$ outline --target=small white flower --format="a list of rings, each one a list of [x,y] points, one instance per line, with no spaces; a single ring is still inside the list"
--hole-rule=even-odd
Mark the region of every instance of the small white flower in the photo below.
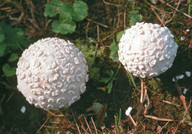
[[[180,75],[176,76],[176,78],[177,80],[185,78],[184,77],[183,73],[182,75]]]
[[[181,41],[185,40],[185,37],[183,35],[180,39]]]
[[[160,78],[156,78],[157,81],[161,81],[161,79]]]
[[[22,112],[20,113],[25,113],[26,111],[26,107],[24,106],[22,106],[20,110]]]
[[[175,82],[175,78],[172,78],[172,81]]]
[[[189,32],[190,30],[191,29],[186,29],[186,32]]]
[[[187,71],[185,73],[187,77],[190,77],[191,76],[191,72]]]
[[[184,87],[183,94],[186,94],[187,93],[187,89],[185,88]]]

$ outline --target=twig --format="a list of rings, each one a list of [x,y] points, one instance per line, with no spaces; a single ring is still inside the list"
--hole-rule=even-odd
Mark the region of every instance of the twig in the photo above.
[[[34,11],[35,13],[35,7],[31,0],[25,0],[28,5],[29,8],[30,6],[30,9],[31,17],[33,17],[28,19],[32,24],[34,27],[40,31],[42,31],[37,22],[35,18]]]
[[[106,28],[110,28],[110,27],[106,25],[95,21],[88,18],[87,19],[87,20],[94,23],[104,27]]]
[[[92,132],[88,123],[86,118],[84,117],[86,116],[83,116],[86,124],[90,133],[91,134],[92,134]]]
[[[0,104],[4,101],[5,97],[4,93],[3,96],[0,101]]]
[[[150,104],[149,95],[148,97],[147,88],[145,85],[144,90],[144,100],[147,100],[147,104],[145,104],[144,115],[146,115],[148,108]]]
[[[165,22],[166,24],[170,22],[174,17],[176,13],[176,12],[178,9],[181,2],[181,0],[179,0],[178,4],[175,11],[174,12],[172,16],[169,20]]]
[[[157,133],[161,133],[162,129],[166,127],[168,125],[169,121],[162,127],[161,127],[160,131],[159,129]]]
[[[2,103],[5,98],[5,97],[4,93],[3,96],[0,101],[0,115],[3,115],[4,113],[1,106]]]
[[[90,22],[89,20],[88,23],[87,23],[85,32],[86,36],[86,45],[88,42],[88,34]]]
[[[125,10],[123,16],[124,14],[124,30],[126,27],[126,12]],[[125,8],[126,10],[127,5],[126,3]]]
[[[165,12],[161,10],[149,3],[150,2],[145,1],[146,4],[147,2],[148,6],[149,4],[151,8],[154,13],[157,17],[159,21],[160,21],[163,26],[165,26],[165,24],[164,23],[156,12],[155,9],[160,10],[158,11]]]
[[[11,84],[8,85],[6,82],[0,82],[0,84],[4,85],[6,88],[14,89],[16,90],[18,89],[14,86],[11,86]]]
[[[175,77],[176,82],[175,80],[175,86],[177,89],[180,96],[180,100],[182,101],[185,111],[186,114],[187,112],[187,116],[190,121],[191,119],[190,114],[188,110],[187,103],[186,105],[185,97],[182,93],[182,90],[178,83],[176,78]]]
[[[166,25],[164,23],[156,12],[154,8],[153,7],[152,5],[151,8],[153,12],[154,12],[158,19],[161,23],[164,27]]]
[[[79,133],[80,134],[81,134],[79,127],[77,123],[75,123],[78,131]]]
[[[164,100],[162,100],[163,102],[171,105],[176,105],[174,106],[180,107],[180,105],[175,103]]]
[[[120,12],[118,7],[117,9],[117,15],[118,13],[117,20],[117,28],[119,28],[121,17],[120,16]]]
[[[176,10],[176,11],[181,13],[187,17],[190,18],[192,18],[192,16],[189,15],[183,12],[182,12],[176,8],[167,3],[164,2],[164,4],[165,4],[171,8]]]
[[[114,30],[111,34],[104,38],[100,40],[101,43],[110,37],[115,33],[117,32],[116,28],[115,31]]]
[[[91,120],[95,130],[95,134],[99,134],[97,132],[97,129],[92,117],[91,116]]]
[[[188,106],[188,110],[191,106],[192,100],[191,98]]]
[[[160,121],[170,121],[168,122],[173,121],[173,119],[169,119],[161,118],[155,116],[149,115],[143,115],[148,118],[149,118]]]
[[[98,44],[100,41],[100,33],[99,35],[100,31],[98,23],[97,25],[97,41],[95,51],[94,57],[96,57],[97,53],[97,51],[99,44]]]
[[[158,8],[150,3],[146,1],[144,2],[149,5],[150,6],[151,6],[155,9],[161,12],[168,13],[167,11],[162,10],[159,8]]]
[[[83,115],[82,113],[78,118],[78,119],[80,122],[81,129],[85,132],[82,133],[88,134],[89,134],[89,133],[85,127],[84,122],[82,122],[81,117],[82,119]]]
[[[6,103],[7,102],[11,99],[14,94],[14,92],[12,92],[10,96],[6,99]]]
[[[5,1],[8,3],[12,5],[20,11],[21,13],[19,17],[12,17],[11,15],[9,16],[10,20],[14,20],[15,21],[18,23],[20,23],[22,18],[23,18],[24,14],[24,8],[21,6],[19,6],[21,5],[16,2],[12,1],[8,0],[10,1]]]
[[[79,133],[80,134],[81,134],[79,127],[76,120],[73,112],[72,111],[72,115],[75,122],[75,124]]]
[[[116,4],[111,3],[107,2],[104,0],[103,0],[104,4],[109,5],[117,6],[116,5]]]
[[[1,7],[8,2],[5,1],[1,3],[0,6]]]
[[[50,126],[44,125],[45,128],[56,129],[60,128],[55,126]]]
[[[50,111],[47,111],[48,113],[55,117],[64,117],[64,115],[63,114],[57,115]]]
[[[116,28],[115,31],[114,31],[109,35],[99,41],[101,43],[112,36],[112,34],[113,36],[115,32],[116,34],[117,30]],[[91,41],[96,44],[99,42],[97,41]]]
[[[36,133],[36,134],[40,133],[39,132],[44,126],[49,119],[50,118],[49,116],[46,120],[41,126]]]

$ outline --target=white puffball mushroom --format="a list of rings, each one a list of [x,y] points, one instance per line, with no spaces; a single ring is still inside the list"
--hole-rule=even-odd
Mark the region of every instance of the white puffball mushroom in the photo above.
[[[137,124],[132,117],[130,113],[131,113],[132,109],[132,107],[128,107],[128,108],[125,113],[125,115],[129,117],[132,122],[134,126],[137,126]]]
[[[175,78],[173,76],[172,81],[175,82]]]
[[[184,78],[184,75],[182,74],[175,77],[177,78],[175,79],[179,80]]]
[[[20,113],[25,113],[26,111],[26,107],[24,106],[22,106],[20,110],[22,112]]]
[[[185,88],[184,87],[183,91],[184,96],[186,94],[188,90]]]
[[[190,77],[191,76],[191,72],[187,71],[185,73],[187,77]]]
[[[131,111],[132,111],[132,107],[128,107],[128,108],[125,113],[126,116],[129,116]]]
[[[147,23],[141,22],[142,23],[138,23],[125,31],[125,33],[122,37],[119,44],[119,49],[118,53],[120,62],[123,64],[125,69],[129,72],[133,73],[133,75],[138,77],[145,78],[150,78],[159,75],[167,70],[171,67],[174,60],[176,56],[178,45],[174,42],[174,37],[171,33],[167,27],[162,27],[158,24]]]
[[[186,29],[186,32],[190,32],[190,29]]]
[[[86,88],[86,83],[88,80],[88,67],[84,56],[82,52],[72,43],[55,37],[56,38],[47,38],[39,40],[33,44],[29,46],[29,48],[24,51],[18,62],[16,72],[18,85],[17,86],[18,90],[23,94],[26,99],[30,104],[34,104],[37,107],[42,108],[45,110],[51,110],[49,109],[57,110],[64,107],[69,107],[73,103],[80,98],[81,93],[85,92]]]

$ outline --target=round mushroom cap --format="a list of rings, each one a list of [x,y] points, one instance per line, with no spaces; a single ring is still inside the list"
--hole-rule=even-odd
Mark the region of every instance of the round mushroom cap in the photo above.
[[[56,38],[47,38],[39,40],[30,46],[24,51],[18,62],[16,72],[18,84],[17,87],[20,92],[24,95],[26,99],[30,104],[34,104],[37,107],[42,108],[45,110],[53,109],[54,110],[58,110],[59,108],[68,107],[73,103],[80,98],[81,93],[85,92],[86,88],[86,83],[88,80],[88,67],[84,56],[74,44],[68,41],[62,39]]]
[[[176,56],[178,46],[174,41],[174,37],[171,33],[167,27],[162,27],[158,24],[154,24],[141,22],[142,23],[137,23],[129,29],[126,30],[124,35],[122,37],[119,44],[119,49],[118,53],[120,62],[123,64],[125,69],[129,72],[133,73],[133,75],[139,77],[144,78],[148,77],[148,78],[152,77],[157,76],[169,69],[171,67],[174,60]]]

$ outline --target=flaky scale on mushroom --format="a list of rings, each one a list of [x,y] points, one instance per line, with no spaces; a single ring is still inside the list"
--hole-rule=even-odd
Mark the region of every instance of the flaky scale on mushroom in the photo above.
[[[47,38],[39,40],[33,44],[29,46],[29,48],[24,51],[18,62],[17,66],[18,66],[16,71],[18,84],[17,86],[19,91],[23,94],[26,99],[30,104],[34,104],[37,107],[43,108],[45,110],[51,110],[49,109],[57,110],[64,107],[69,107],[73,103],[80,98],[81,93],[85,92],[86,88],[86,83],[88,80],[88,67],[85,58],[83,54],[74,44],[68,41],[54,37],[56,38]]]
[[[134,76],[139,77],[140,77],[142,82],[142,78],[151,78],[157,76],[166,71],[171,67],[174,60],[176,56],[178,46],[174,41],[174,37],[171,33],[167,27],[162,27],[158,24],[147,23],[141,22],[142,23],[138,23],[125,31],[125,33],[122,37],[119,44],[119,49],[118,53],[120,62],[121,62],[126,70],[126,71],[131,72]],[[143,97],[141,97],[141,102],[144,102]]]

